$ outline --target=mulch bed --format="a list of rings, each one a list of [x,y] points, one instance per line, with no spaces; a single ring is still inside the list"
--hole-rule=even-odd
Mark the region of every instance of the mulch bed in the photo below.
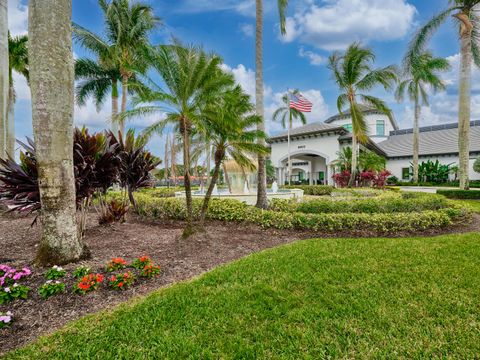
[[[226,263],[257,251],[302,239],[317,237],[360,237],[373,235],[367,233],[330,235],[317,233],[286,230],[262,229],[257,226],[231,223],[213,222],[208,223],[205,233],[198,234],[186,240],[179,239],[184,223],[177,221],[150,221],[131,215],[126,223],[112,226],[96,226],[95,214],[91,214],[85,239],[93,257],[80,263],[63,266],[70,273],[60,281],[67,283],[67,292],[44,300],[37,293],[38,287],[45,282],[44,273],[46,269],[35,268],[32,264],[40,236],[40,226],[30,227],[33,217],[22,218],[9,215],[0,215],[0,263],[19,268],[28,265],[33,271],[33,275],[20,282],[32,288],[28,300],[19,300],[6,304],[0,305],[0,312],[13,311],[15,319],[11,327],[0,330],[0,355],[31,342],[41,335],[52,332],[70,321],[87,314],[111,307],[135,296],[142,295],[169,284],[194,277],[221,264]],[[114,257],[124,257],[128,262],[143,255],[149,255],[154,262],[162,267],[162,275],[154,279],[139,279],[132,288],[122,291],[117,291],[107,288],[107,277],[100,289],[84,296],[72,294],[71,289],[75,281],[70,272],[80,265],[91,266],[92,271],[105,273],[104,268],[107,261]],[[450,233],[480,231],[480,216],[476,215],[471,223],[457,225],[448,229],[431,230],[420,234],[426,236]],[[395,236],[413,235],[400,233]]]

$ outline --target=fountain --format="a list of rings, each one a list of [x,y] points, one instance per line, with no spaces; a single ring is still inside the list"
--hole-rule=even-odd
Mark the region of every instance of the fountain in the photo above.
[[[256,190],[251,187],[252,184],[256,184],[256,173],[243,168],[237,164],[234,160],[226,160],[223,166],[224,176],[225,174],[227,188],[223,189],[218,189],[217,185],[215,185],[212,193],[212,197],[217,197],[221,198],[234,199],[247,203],[249,205],[255,205],[257,195]],[[277,182],[275,180],[270,189],[267,190],[267,198],[270,200],[274,198],[289,199],[298,199],[303,197],[303,190],[299,189],[279,189]],[[192,196],[195,198],[202,198],[205,196],[205,192],[200,190],[193,193]],[[185,197],[185,192],[178,192],[174,195],[177,197]]]

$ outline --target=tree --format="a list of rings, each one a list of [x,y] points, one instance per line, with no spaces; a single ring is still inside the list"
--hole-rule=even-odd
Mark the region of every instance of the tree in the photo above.
[[[26,36],[11,37],[9,33],[9,93],[6,130],[6,153],[13,158],[15,154],[15,131],[14,110],[16,98],[13,77],[13,71],[14,71],[24,76],[28,82],[29,77],[28,66],[28,50],[27,46],[28,42],[28,37]]]
[[[257,124],[257,131],[265,132],[264,112],[263,61],[263,0],[256,0],[256,42],[255,40],[256,55],[255,64],[256,62],[255,83],[256,106],[255,107],[256,115],[260,117],[263,120]],[[266,160],[264,154],[258,154],[258,168],[257,201],[256,206],[265,209],[268,207],[266,170]],[[286,35],[286,9],[288,5],[288,0],[277,0],[277,5],[279,13],[280,25],[280,30],[282,35]],[[258,139],[258,143],[263,146],[265,145],[265,139]]]
[[[221,94],[218,98],[208,104],[203,114],[205,120],[201,125],[204,132],[209,134],[209,138],[212,148],[212,153],[214,160],[214,167],[212,177],[209,185],[202,205],[200,219],[200,226],[203,227],[210,199],[214,188],[218,180],[222,164],[226,157],[232,158],[242,169],[253,170],[256,168],[252,159],[259,154],[264,154],[268,153],[268,149],[264,146],[257,143],[257,138],[265,138],[265,134],[257,130],[252,130],[261,120],[257,115],[250,115],[254,108],[250,102],[250,97],[242,91],[241,87],[238,85]]]
[[[4,158],[6,151],[6,140],[7,118],[7,110],[9,83],[8,75],[9,73],[9,66],[8,62],[9,58],[8,54],[8,0],[0,0],[0,158]]]
[[[220,70],[221,58],[213,54],[206,54],[202,49],[193,47],[185,47],[176,41],[172,46],[160,46],[152,56],[152,67],[160,76],[165,84],[165,89],[152,82],[149,89],[142,92],[135,101],[139,106],[122,114],[124,118],[153,114],[163,114],[167,110],[166,116],[147,128],[145,134],[162,133],[167,124],[174,124],[176,132],[180,134],[182,139],[183,161],[187,211],[186,221],[187,223],[183,233],[184,239],[194,233],[193,218],[193,207],[190,177],[190,142],[194,130],[201,120],[201,111],[206,103],[225,88],[233,84],[233,78]]]
[[[460,43],[460,58],[459,91],[458,113],[459,119],[458,137],[459,149],[459,187],[464,190],[469,188],[469,177],[470,137],[471,99],[471,77],[472,57],[476,66],[480,66],[480,45],[477,38],[480,34],[480,19],[476,11],[476,5],[480,4],[480,0],[449,0],[449,7],[433,16],[418,32],[412,41],[407,52],[405,65],[407,68],[412,67],[411,61],[416,58],[416,55],[421,54],[435,31],[452,16],[458,28]]]
[[[133,3],[129,0],[99,0],[99,4],[104,14],[106,39],[105,39],[78,25],[75,25],[75,39],[83,46],[96,54],[101,68],[108,73],[114,72],[115,76],[111,78],[112,98],[112,114],[118,107],[118,97],[117,80],[121,81],[122,87],[121,112],[126,111],[130,81],[136,73],[144,74],[147,69],[147,57],[151,47],[148,36],[160,22],[159,18],[155,16],[151,7],[140,2]],[[120,130],[123,134],[125,129],[124,122],[113,114],[112,121],[119,121]]]
[[[71,19],[72,7],[71,0],[29,0],[29,41],[28,54],[30,70],[30,83],[32,94],[32,116],[42,210],[41,209],[42,236],[37,255],[37,262],[41,264],[61,264],[78,260],[85,249],[78,236],[76,222],[76,205],[73,163],[73,149],[74,65],[73,60]]]
[[[359,148],[357,143],[364,143],[367,141],[368,129],[361,106],[359,106],[358,99],[365,105],[386,114],[392,120],[392,114],[385,102],[378,98],[361,92],[368,92],[380,84],[386,90],[390,90],[397,79],[397,69],[393,66],[388,66],[383,68],[373,69],[371,67],[375,59],[375,56],[371,49],[361,47],[358,43],[352,43],[343,54],[336,52],[329,57],[329,68],[333,73],[334,78],[341,92],[337,100],[337,105],[338,111],[342,114],[344,108],[348,107],[352,120],[352,151],[351,174],[349,186],[353,186],[356,178]]]
[[[290,155],[290,132],[292,128],[293,120],[300,120],[303,125],[305,125],[307,121],[304,113],[294,108],[290,108],[290,101],[289,94],[285,94],[282,98],[284,105],[280,107],[274,112],[273,117],[273,121],[281,121],[283,129],[288,128],[288,133],[287,137],[288,141],[288,172],[289,176],[288,181],[289,185],[291,185],[291,177],[292,171]],[[294,90],[293,93],[297,94],[299,90]],[[288,124],[286,123],[288,119]]]
[[[402,101],[406,92],[409,98],[414,104],[413,148],[413,181],[418,184],[419,176],[418,170],[419,164],[419,123],[421,110],[421,106],[429,106],[427,89],[430,88],[434,92],[445,89],[445,85],[436,72],[449,70],[450,66],[448,60],[441,58],[434,58],[430,51],[425,51],[420,54],[408,54],[416,58],[405,60],[404,63],[410,65],[404,71],[404,78],[400,83],[395,94],[398,101]]]

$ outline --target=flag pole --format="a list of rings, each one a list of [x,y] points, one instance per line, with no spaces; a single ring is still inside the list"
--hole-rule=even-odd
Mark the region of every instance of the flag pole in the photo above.
[[[288,106],[289,116],[289,122],[287,132],[288,152],[288,185],[291,186],[292,171],[291,156],[291,142],[290,135],[292,124],[292,115],[290,105],[290,92],[288,88],[287,89]]]

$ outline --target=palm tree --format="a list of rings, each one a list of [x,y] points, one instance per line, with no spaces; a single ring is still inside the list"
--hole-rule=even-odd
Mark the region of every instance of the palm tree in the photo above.
[[[149,104],[139,106],[120,115],[123,119],[137,116],[153,114],[163,114],[166,110],[166,117],[161,119],[146,129],[145,134],[161,133],[168,124],[175,124],[175,130],[182,136],[184,179],[186,195],[187,214],[186,219],[188,221],[182,237],[188,237],[194,232],[193,221],[193,209],[190,176],[190,142],[194,130],[201,120],[201,110],[209,100],[227,86],[231,86],[233,82],[233,77],[222,72],[219,67],[221,60],[218,56],[206,54],[202,49],[193,47],[184,47],[176,41],[172,46],[160,46],[152,56],[152,67],[161,77],[165,85],[165,89],[151,81],[150,89],[141,92],[135,102],[139,105],[143,103]]]
[[[256,39],[255,43],[256,51],[256,72],[255,74],[256,114],[263,120],[257,124],[257,131],[265,132],[264,111],[264,103],[263,70],[263,0],[256,0]],[[258,173],[257,196],[257,201],[256,206],[265,209],[268,207],[267,193],[266,168],[266,160],[264,154],[258,154]],[[277,5],[279,13],[280,23],[280,30],[282,35],[286,35],[286,9],[288,5],[288,0],[277,0]],[[264,147],[265,144],[265,140],[260,138],[257,142]]]
[[[264,154],[268,153],[268,149],[264,146],[257,143],[257,138],[265,138],[265,134],[257,130],[252,130],[261,120],[257,115],[250,115],[254,108],[250,102],[250,97],[242,91],[241,87],[237,85],[222,94],[208,105],[203,114],[205,119],[202,125],[204,132],[209,134],[209,138],[212,149],[212,153],[214,160],[214,168],[211,180],[204,199],[202,206],[200,218],[200,226],[203,227],[209,203],[214,187],[218,180],[222,164],[226,157],[232,158],[243,169],[252,170],[257,169],[252,159],[259,154]]]
[[[13,158],[15,150],[15,131],[14,110],[16,98],[13,77],[13,71],[14,71],[24,76],[28,82],[29,77],[28,68],[28,50],[27,46],[28,42],[28,37],[26,36],[11,37],[9,33],[8,39],[9,43],[9,93],[7,117],[6,130],[6,153]]]
[[[337,52],[333,53],[329,58],[329,68],[333,73],[334,79],[342,93],[337,100],[337,105],[338,111],[342,114],[344,108],[348,107],[352,120],[352,154],[350,186],[354,185],[357,172],[358,154],[358,143],[365,143],[368,138],[368,128],[364,118],[364,114],[358,102],[358,98],[364,104],[385,114],[392,119],[391,111],[387,106],[384,101],[376,97],[359,92],[369,91],[379,85],[383,86],[385,90],[390,90],[397,79],[397,69],[393,66],[389,66],[377,69],[372,69],[372,65],[375,59],[374,53],[369,48],[363,48],[357,43],[353,43],[348,48],[345,53],[341,54]]]
[[[290,101],[289,94],[285,94],[282,98],[284,105],[280,107],[274,112],[273,116],[273,120],[281,122],[283,129],[288,128],[287,138],[288,140],[288,172],[289,176],[288,180],[290,186],[291,184],[291,173],[290,144],[290,133],[292,126],[293,120],[300,120],[303,125],[305,125],[307,121],[304,113],[294,108],[290,108]],[[298,90],[294,89],[293,94],[298,94]],[[288,120],[288,126],[287,123],[287,118]]]
[[[122,87],[121,112],[126,111],[130,80],[137,73],[144,74],[148,67],[147,59],[151,47],[148,36],[160,22],[159,18],[154,15],[151,7],[140,2],[133,3],[129,0],[99,0],[99,4],[104,14],[106,38],[105,39],[78,25],[75,25],[75,38],[81,45],[95,53],[98,57],[100,66],[108,71],[112,70],[120,72],[120,78],[112,79],[112,113],[114,106],[114,96],[118,97],[117,80],[121,81]],[[124,134],[125,124],[121,119],[113,117],[112,121],[119,120],[120,130]]]
[[[71,0],[48,1],[42,0],[29,0],[29,40],[28,53],[30,72],[30,83],[32,94],[32,119],[38,169],[38,175],[41,203],[42,238],[37,253],[37,262],[41,264],[62,264],[77,260],[81,257],[84,249],[77,232],[76,219],[76,205],[73,156],[74,64],[72,50],[72,34],[71,21],[72,5]]]
[[[0,0],[0,158],[4,158],[6,150],[6,138],[7,114],[9,83],[8,75],[9,73],[9,67],[8,62],[9,58],[8,54],[8,0]]]
[[[460,56],[459,93],[458,113],[459,119],[458,129],[459,139],[459,178],[460,188],[465,190],[469,188],[469,176],[470,136],[471,76],[472,58],[476,66],[480,66],[480,46],[478,41],[480,33],[480,20],[475,7],[480,4],[480,0],[449,0],[449,7],[437,14],[421,28],[410,44],[406,57],[405,67],[408,68],[414,66],[411,62],[417,55],[422,53],[427,43],[433,34],[448,18],[453,17],[458,28],[460,43]]]
[[[435,92],[445,89],[445,85],[437,74],[440,71],[447,71],[450,67],[449,62],[443,58],[434,58],[430,51],[425,51],[419,54],[412,54],[417,58],[404,61],[411,65],[406,69],[404,74],[406,78],[401,81],[396,92],[396,98],[402,102],[406,92],[409,98],[414,104],[413,148],[413,181],[418,184],[419,176],[419,122],[421,110],[421,106],[428,106],[428,97],[427,88],[431,88]]]

